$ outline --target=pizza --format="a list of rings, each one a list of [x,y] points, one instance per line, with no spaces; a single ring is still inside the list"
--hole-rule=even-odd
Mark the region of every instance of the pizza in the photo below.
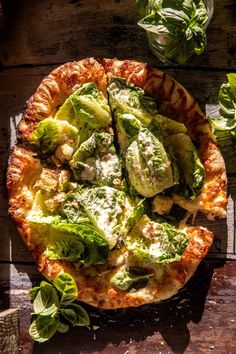
[[[24,113],[17,129],[17,142],[12,150],[7,175],[7,184],[9,195],[9,212],[26,244],[35,259],[37,268],[47,279],[52,280],[61,272],[69,272],[74,278],[78,288],[78,300],[103,309],[132,307],[164,300],[177,293],[194,273],[198,265],[207,253],[213,241],[214,234],[201,226],[194,226],[180,220],[175,209],[185,210],[186,218],[200,211],[211,221],[226,216],[227,194],[226,188],[227,182],[224,162],[209,124],[194,98],[175,80],[161,71],[144,63],[128,60],[88,58],[77,62],[69,62],[57,68],[44,79],[28,102]]]

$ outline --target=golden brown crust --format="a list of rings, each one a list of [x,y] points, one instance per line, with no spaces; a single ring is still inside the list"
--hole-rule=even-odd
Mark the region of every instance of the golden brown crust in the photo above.
[[[112,259],[113,250],[109,256],[108,264],[97,266],[80,268],[75,264],[61,260],[51,261],[43,254],[47,243],[39,237],[37,227],[25,220],[32,205],[34,196],[43,174],[43,168],[40,162],[31,151],[18,147],[14,147],[12,153],[7,175],[7,185],[9,192],[9,213],[15,222],[26,244],[31,251],[35,258],[38,269],[50,280],[62,271],[66,271],[73,275],[76,280],[79,291],[78,299],[101,308],[118,308],[136,306],[166,299],[178,292],[192,275],[200,262],[207,253],[213,239],[213,234],[209,231],[199,227],[189,227],[185,230],[189,238],[189,243],[180,261],[167,265],[148,265],[153,274],[147,287],[136,292],[124,293],[112,288],[109,281],[113,274],[126,262],[133,265],[140,265],[138,259],[134,260],[127,250],[119,264]],[[121,76],[138,86],[142,87],[157,99],[162,113],[185,123],[194,139],[200,142],[200,155],[207,173],[206,184],[201,195],[203,210],[209,218],[209,214],[222,216],[226,203],[226,179],[224,162],[212,137],[211,131],[199,107],[195,101],[184,88],[167,75],[156,69],[151,69],[145,64],[132,61],[102,60],[101,64],[92,58],[83,60],[79,62],[68,63],[56,69],[47,77],[43,80],[36,92],[30,99],[18,130],[20,137],[26,140],[39,121],[54,114],[57,108],[79,84],[90,81],[95,81],[101,91],[106,92],[106,76]],[[47,177],[47,170],[43,178]]]
[[[174,202],[182,207],[192,209],[198,204],[198,209],[206,215],[208,219],[213,220],[218,217],[226,217],[227,195],[227,181],[225,164],[212,132],[210,126],[196,101],[183,86],[168,75],[157,69],[149,67],[147,64],[128,60],[120,61],[116,59],[104,59],[103,63],[108,79],[117,76],[124,78],[129,82],[143,89],[158,101],[160,113],[185,124],[189,134],[200,146],[199,150],[200,158],[205,168],[206,174],[205,185],[202,192],[195,202],[187,201],[183,198],[178,196],[174,197]]]
[[[18,126],[18,136],[27,141],[30,134],[34,129],[37,123],[42,120],[49,117],[54,116],[57,109],[73,91],[77,89],[79,85],[89,82],[95,82],[97,86],[102,92],[106,93],[106,77],[103,66],[98,61],[93,58],[89,58],[76,62],[69,62],[53,70],[48,76],[44,78],[34,94],[28,101],[26,109]]]

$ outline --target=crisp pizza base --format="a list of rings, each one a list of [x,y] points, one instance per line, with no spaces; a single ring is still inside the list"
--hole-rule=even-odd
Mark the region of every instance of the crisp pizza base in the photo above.
[[[37,227],[26,220],[28,214],[31,209],[35,192],[34,185],[40,178],[44,167],[34,153],[22,147],[15,146],[12,151],[7,178],[7,185],[9,192],[9,212],[25,242],[35,258],[38,269],[50,280],[63,271],[68,272],[73,275],[77,283],[79,292],[78,299],[94,306],[107,309],[137,306],[162,300],[170,297],[179,291],[192,275],[212,244],[213,234],[209,231],[200,227],[186,227],[185,231],[189,239],[188,245],[179,262],[175,262],[168,265],[160,265],[146,264],[138,260],[125,249],[120,251],[114,250],[110,252],[107,265],[80,267],[76,264],[65,261],[52,261],[43,255],[47,241],[39,237]],[[33,96],[28,101],[26,110],[18,127],[18,136],[26,145],[31,133],[42,119],[54,116],[59,107],[72,92],[80,85],[87,82],[95,82],[99,89],[106,94],[107,81],[114,76],[123,77],[128,81],[142,88],[158,101],[160,113],[185,124],[192,139],[198,143],[200,158],[206,170],[206,179],[201,195],[194,201],[188,201],[178,196],[173,196],[174,202],[193,213],[197,210],[203,211],[210,220],[216,217],[225,217],[227,200],[225,165],[216,143],[210,127],[195,100],[182,86],[170,77],[157,69],[150,68],[145,64],[133,61],[122,61],[106,59],[98,61],[92,58],[76,62],[68,63],[56,69],[43,80]],[[111,288],[110,279],[116,271],[125,266],[144,266],[152,271],[153,275],[145,288],[135,292],[124,293]],[[60,168],[53,173],[60,174]]]

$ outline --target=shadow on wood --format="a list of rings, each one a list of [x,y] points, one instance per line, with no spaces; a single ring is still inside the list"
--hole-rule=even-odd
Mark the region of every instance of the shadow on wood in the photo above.
[[[164,349],[164,345],[171,349],[173,353],[183,353],[189,344],[190,338],[190,333],[188,327],[189,322],[200,323],[205,306],[206,297],[210,285],[215,266],[224,266],[222,261],[216,264],[204,262],[199,267],[197,272],[184,289],[177,295],[171,299],[155,304],[130,309],[102,311],[86,306],[91,318],[91,328],[89,332],[86,328],[73,329],[67,334],[62,336],[58,334],[49,342],[43,345],[35,344],[33,354],[49,353],[52,354],[56,353],[67,354],[70,347],[70,354],[99,352],[106,353],[124,353],[129,350],[131,354],[133,349],[140,353],[146,352],[151,354],[154,349],[158,350]],[[164,338],[166,343],[162,342]]]

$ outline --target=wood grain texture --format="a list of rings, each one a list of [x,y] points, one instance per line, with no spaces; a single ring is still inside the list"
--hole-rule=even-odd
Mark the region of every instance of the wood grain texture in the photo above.
[[[140,17],[135,6],[135,0],[102,0],[98,1],[94,0],[87,1],[83,0],[76,1],[66,0],[46,0],[38,1],[26,0],[20,1],[10,0],[7,7],[7,23],[4,37],[0,47],[0,60],[3,66],[29,64],[40,65],[38,64],[60,63],[89,56],[108,56],[112,54],[120,59],[131,58],[147,60],[152,64],[160,65],[159,61],[152,55],[148,47],[145,31],[137,26],[137,22]],[[236,32],[235,23],[236,9],[234,0],[215,0],[215,10],[214,17],[207,31],[208,39],[208,46],[204,54],[199,57],[195,56],[188,62],[187,67],[236,68]]]
[[[30,287],[38,284],[42,278],[33,264],[33,259],[24,245],[13,224],[7,217],[7,199],[5,187],[5,173],[10,149],[15,139],[15,128],[23,110],[25,102],[35,90],[42,78],[60,63],[92,56],[130,58],[145,61],[154,66],[165,67],[166,71],[183,84],[196,98],[207,115],[214,114],[218,107],[218,92],[227,72],[236,70],[236,11],[235,0],[215,0],[215,11],[214,18],[207,32],[208,44],[206,51],[199,57],[195,56],[183,67],[168,68],[157,60],[151,53],[148,48],[145,32],[136,25],[138,18],[134,0],[56,0],[21,0],[4,1],[5,26],[0,38],[0,198],[0,245],[0,291],[0,307],[15,307],[20,309],[21,353],[32,354],[33,344],[28,334],[28,329],[30,324],[32,307],[28,293]],[[228,221],[220,220],[214,223],[208,222],[206,226],[215,232],[216,237],[210,258],[201,264],[196,274],[178,296],[168,301],[135,309],[112,311],[101,311],[86,307],[91,314],[91,328],[74,328],[66,335],[57,335],[48,343],[34,346],[34,353],[66,354],[89,353],[125,354],[162,353],[202,353],[227,354],[236,352],[236,321],[235,317],[236,297],[236,263],[210,259],[216,257],[226,257],[222,252],[227,252],[233,259],[235,251],[236,151],[234,142],[225,133],[217,135],[225,159],[229,181]],[[197,220],[199,224],[206,223],[205,218],[199,215]]]
[[[111,311],[102,311],[86,306],[91,318],[90,329],[84,328],[74,328],[64,335],[58,334],[47,343],[40,345],[35,344],[34,353],[67,354],[70,347],[70,354],[85,353],[145,353],[206,353],[210,351],[217,354],[227,353],[235,353],[236,343],[236,321],[235,317],[236,295],[236,268],[234,262],[213,261],[209,262],[202,262],[196,274],[179,294],[171,300],[160,303],[132,309]],[[21,331],[24,339],[24,345],[29,347],[31,343],[27,335],[27,331],[30,319],[31,304],[26,290],[40,281],[40,277],[33,265],[13,265],[9,267],[1,264],[2,273],[0,279],[0,287],[3,291],[0,295],[0,305],[6,295],[10,297],[11,306],[19,307],[22,321]]]
[[[0,353],[5,354],[18,354],[19,338],[19,317],[18,310],[14,309],[9,309],[7,310],[0,310]]]

